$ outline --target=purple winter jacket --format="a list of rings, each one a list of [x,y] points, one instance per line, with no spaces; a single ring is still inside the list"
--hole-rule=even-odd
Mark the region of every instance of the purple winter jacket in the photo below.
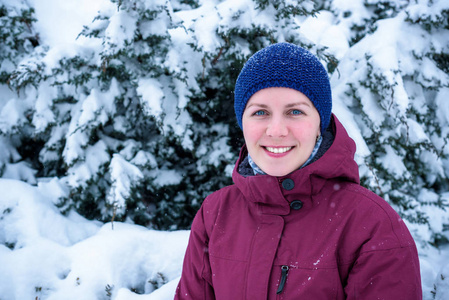
[[[261,299],[361,299],[365,300],[376,299],[413,300],[422,298],[419,264],[416,246],[404,222],[385,200],[359,185],[358,166],[354,160],[355,144],[334,114],[332,124],[335,137],[333,144],[322,157],[308,166],[282,177],[263,175],[244,177],[238,173],[238,166],[247,154],[244,147],[233,173],[234,185],[226,187],[212,194],[205,199],[192,224],[190,239],[185,256],[181,278],[174,299],[256,300]]]

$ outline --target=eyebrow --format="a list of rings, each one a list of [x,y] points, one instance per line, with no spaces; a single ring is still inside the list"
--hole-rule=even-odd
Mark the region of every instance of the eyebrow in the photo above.
[[[305,102],[294,102],[296,103],[291,103],[285,106],[289,108],[291,107],[304,105],[310,107],[309,103]]]

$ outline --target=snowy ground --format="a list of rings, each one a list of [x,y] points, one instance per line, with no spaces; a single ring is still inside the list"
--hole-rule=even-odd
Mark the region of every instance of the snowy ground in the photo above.
[[[188,231],[165,232],[150,230],[140,226],[118,222],[103,224],[85,219],[75,213],[65,216],[60,214],[54,203],[59,195],[64,192],[56,180],[42,182],[35,186],[16,180],[0,179],[0,212],[6,212],[0,220],[0,296],[2,300],[40,299],[57,300],[63,299],[90,300],[106,299],[123,300],[165,300],[172,299],[180,275],[183,257],[188,240]],[[430,247],[419,247],[424,295],[424,299],[433,299],[432,292],[436,282],[439,293],[437,299],[449,299],[449,289],[448,280],[438,280],[443,275],[448,276],[449,246],[440,250]]]
[[[0,300],[23,299],[93,299],[172,299],[181,269],[182,261],[188,239],[188,231],[166,232],[154,231],[139,226],[117,222],[105,224],[86,220],[75,213],[65,216],[61,215],[52,202],[62,191],[55,180],[34,186],[15,180],[0,179],[0,212],[6,212],[0,220]],[[140,296],[136,293],[149,295]]]

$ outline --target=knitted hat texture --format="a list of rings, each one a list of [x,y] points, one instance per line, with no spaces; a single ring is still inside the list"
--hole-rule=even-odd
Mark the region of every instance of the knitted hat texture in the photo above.
[[[234,108],[239,126],[242,128],[242,116],[248,101],[253,94],[262,89],[272,87],[282,87],[291,88],[301,92],[309,98],[319,113],[321,124],[321,132],[323,133],[330,123],[332,104],[332,99],[329,78],[327,72],[316,56],[302,47],[288,43],[278,43],[267,47],[255,53],[245,64],[239,75],[235,86],[234,103]]]

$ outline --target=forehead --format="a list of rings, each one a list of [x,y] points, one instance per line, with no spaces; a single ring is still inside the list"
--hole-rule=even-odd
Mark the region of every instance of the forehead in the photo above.
[[[302,93],[294,89],[281,87],[272,87],[270,88],[266,88],[258,91],[252,95],[247,104],[247,107],[255,105],[260,106],[285,105],[291,106],[294,105],[304,105],[313,106],[312,102]]]

